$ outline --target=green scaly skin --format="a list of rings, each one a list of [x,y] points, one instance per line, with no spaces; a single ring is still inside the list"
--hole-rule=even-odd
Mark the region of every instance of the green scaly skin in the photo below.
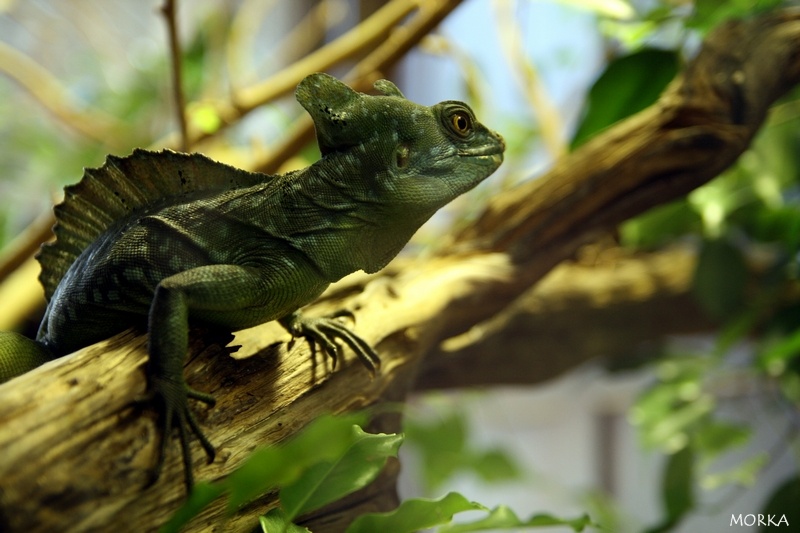
[[[132,326],[149,332],[148,391],[160,412],[163,445],[154,476],[160,472],[168,436],[174,426],[179,429],[187,488],[193,484],[188,432],[192,430],[212,460],[215,451],[194,418],[188,398],[213,404],[213,398],[188,387],[182,375],[191,323],[234,331],[277,319],[291,333],[316,342],[335,359],[343,341],[373,373],[380,361],[370,346],[334,319],[306,319],[295,311],[316,298],[331,283],[357,270],[373,273],[384,267],[436,210],[488,177],[503,162],[503,138],[479,124],[466,104],[450,101],[428,107],[409,102],[391,82],[381,80],[374,85],[383,96],[361,95],[327,74],[313,74],[301,82],[295,95],[314,120],[322,159],[308,168],[280,176],[257,175],[235,170],[197,155],[138,151],[127,158],[110,158],[101,171],[123,168],[126,163],[178,164],[180,180],[191,179],[194,168],[241,174],[248,186],[218,186],[174,195],[161,202],[149,202],[108,225],[72,259],[58,272],[54,253],[42,252],[43,284],[51,288],[48,306],[35,342],[14,333],[0,333],[0,380],[10,379],[47,361],[109,337]],[[57,208],[65,225],[69,216]],[[55,243],[69,252],[69,242]],[[58,235],[63,242],[73,235]]]

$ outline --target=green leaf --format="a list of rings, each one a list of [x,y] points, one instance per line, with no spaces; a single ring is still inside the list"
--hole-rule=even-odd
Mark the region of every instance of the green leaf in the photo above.
[[[671,456],[668,461],[662,488],[662,495],[668,517],[672,520],[676,520],[693,508],[694,504],[693,484],[694,454],[692,446],[687,447]]]
[[[420,454],[422,462],[421,474],[426,487],[432,491],[440,486],[465,464],[469,464],[467,459],[470,455],[467,449],[467,427],[463,416],[456,412],[450,412],[435,420],[427,423],[408,419],[405,425],[405,429],[407,440]]]
[[[697,447],[697,451],[702,454],[703,460],[708,461],[735,447],[740,447],[748,442],[752,434],[752,428],[748,426],[737,425],[718,421],[712,421],[702,425],[697,430],[694,441]]]
[[[780,389],[786,399],[796,405],[800,404],[800,373],[796,372],[786,372],[779,380]]]
[[[780,4],[782,0],[727,0],[723,1],[717,0],[695,0],[693,14],[685,25],[706,32],[727,20],[741,18],[748,18],[760,12],[767,10]]]
[[[463,471],[475,473],[485,481],[489,482],[518,478],[520,470],[515,461],[505,452],[497,449],[484,451],[471,448],[467,440],[468,428],[464,415],[458,412],[450,412],[431,422],[426,423],[408,419],[405,426],[407,442],[419,452],[422,464],[421,475],[428,490],[434,491],[456,472]]]
[[[631,423],[639,426],[641,439],[645,446],[659,448],[668,453],[674,452],[684,447],[688,441],[690,432],[706,421],[715,406],[714,397],[703,390],[703,379],[714,361],[713,357],[671,357],[657,366],[657,374],[663,382],[655,385],[640,397],[630,412]]]
[[[572,519],[563,519],[547,514],[537,514],[526,520],[522,520],[507,506],[501,505],[492,509],[486,517],[473,522],[458,524],[450,524],[441,527],[438,533],[461,533],[501,529],[536,528],[558,526],[567,526],[578,532],[589,526],[596,526],[587,515]]]
[[[385,513],[367,514],[359,517],[347,528],[346,533],[371,533],[382,531],[397,533],[412,533],[427,528],[449,523],[455,514],[466,511],[481,510],[487,510],[484,506],[468,500],[460,494],[452,492],[437,500],[425,499],[409,499],[402,502],[395,510]]]
[[[676,201],[656,207],[637,217],[623,223],[620,227],[620,237],[624,245],[638,248],[653,249],[664,245],[670,241],[687,233],[699,231],[702,227],[702,221],[696,210],[691,207],[685,199]]]
[[[678,69],[678,57],[677,52],[646,48],[632,54],[616,59],[609,64],[606,69],[590,90],[587,100],[587,111],[572,141],[571,148],[575,149],[601,130],[645,108],[655,102],[668,83],[675,77]]]
[[[241,466],[231,473],[223,483],[232,492],[228,504],[228,511],[232,513],[240,506],[276,486],[284,479],[292,479],[300,474],[300,469],[291,464],[284,463],[282,459],[283,453],[275,446],[255,450],[244,462]],[[286,469],[292,469],[291,473]]]
[[[800,476],[796,476],[788,479],[774,491],[765,505],[762,514],[775,516],[774,522],[782,521],[782,524],[800,524],[800,495]],[[776,530],[763,525],[760,531],[766,532]],[[785,517],[785,521],[781,520]]]
[[[734,468],[719,473],[709,474],[703,477],[701,482],[703,489],[712,490],[725,485],[734,484],[746,487],[750,487],[756,482],[758,474],[768,462],[769,458],[768,453],[760,453],[742,462]]]
[[[189,105],[187,111],[188,121],[200,131],[206,134],[210,134],[216,132],[222,125],[222,120],[215,106],[208,102],[196,102]]]
[[[706,313],[713,318],[725,320],[741,309],[744,301],[744,290],[748,275],[746,264],[740,250],[725,239],[713,239],[705,242],[700,253],[693,280],[693,292],[699,303]]]
[[[224,493],[224,487],[221,485],[201,482],[194,485],[192,492],[184,503],[159,530],[159,533],[176,533],[204,508]]]
[[[487,482],[496,482],[512,480],[520,478],[520,469],[516,463],[504,450],[493,449],[480,453],[476,453],[471,462],[472,468],[479,476],[483,480]]]
[[[163,533],[176,532],[210,503],[226,491],[230,493],[228,509],[231,513],[244,504],[276,487],[288,485],[296,480],[310,467],[322,461],[332,461],[341,456],[349,449],[356,437],[352,426],[365,423],[366,413],[353,413],[345,415],[323,415],[311,422],[288,442],[280,446],[270,446],[257,450],[223,481],[215,484],[198,483],[185,503],[162,528]]]
[[[647,530],[647,533],[662,533],[671,530],[695,505],[693,488],[694,470],[694,453],[692,447],[688,446],[668,458],[662,481],[662,499],[666,515],[659,525]]]
[[[676,408],[661,418],[653,421],[651,425],[644,427],[642,436],[645,446],[659,448],[666,451],[674,451],[683,447],[688,439],[686,432],[704,420],[713,410],[715,403],[712,397],[708,395],[704,395],[696,400]]]
[[[383,467],[388,457],[396,457],[398,449],[403,441],[403,436],[394,434],[367,434],[359,426],[352,426],[352,441],[350,446],[343,454],[331,461],[321,462],[305,471],[297,481],[282,488],[280,492],[281,505],[291,519],[301,514],[312,511],[364,487],[375,479]]]
[[[263,533],[312,533],[308,529],[297,525],[291,522],[282,508],[271,509],[266,515],[259,516],[259,522]]]
[[[786,369],[790,361],[800,356],[800,329],[785,337],[769,344],[759,355],[759,365],[772,376],[777,376],[783,373]]]
[[[796,251],[800,242],[800,214],[795,204],[767,209],[759,209],[752,224],[751,232],[756,239],[767,242],[776,241],[783,243],[787,250],[791,252]]]
[[[630,419],[633,424],[642,426],[645,430],[661,422],[664,418],[686,402],[686,393],[681,391],[687,388],[687,382],[676,383],[669,382],[655,385],[641,396],[631,410]]]
[[[256,451],[236,470],[227,478],[225,484],[231,489],[228,509],[232,512],[239,507],[275,487],[286,486],[299,478],[305,470],[322,461],[331,461],[342,455],[352,444],[355,437],[351,427],[355,424],[364,424],[365,414],[351,414],[343,416],[324,415],[316,419],[287,443],[279,447],[268,447]]]

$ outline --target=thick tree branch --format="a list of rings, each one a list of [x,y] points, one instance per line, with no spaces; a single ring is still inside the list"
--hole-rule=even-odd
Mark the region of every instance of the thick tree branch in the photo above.
[[[697,306],[691,290],[696,259],[694,249],[683,247],[655,253],[613,257],[597,264],[590,265],[568,261],[559,265],[540,282],[495,316],[461,335],[447,340],[425,356],[415,386],[419,390],[510,384],[535,384],[552,379],[589,361],[601,359],[621,365],[639,362],[642,357],[657,355],[666,336],[711,331],[714,326]]]
[[[382,277],[350,280],[311,307],[313,313],[345,307],[354,311],[357,332],[378,349],[385,363],[381,375],[372,380],[358,363],[349,362],[333,373],[321,360],[314,364],[303,342],[287,353],[284,334],[272,323],[236,334],[246,360],[236,362],[212,344],[186,366],[189,385],[217,395],[218,405],[204,413],[201,423],[220,450],[216,462],[203,465],[200,447],[192,446],[199,480],[214,480],[238,466],[253,446],[281,441],[324,411],[340,412],[388,401],[402,401],[413,387],[426,354],[434,354],[442,340],[469,330],[506,306],[586,241],[620,221],[700,185],[728,166],[748,145],[772,101],[799,81],[800,12],[785,11],[750,22],[732,24],[711,35],[695,60],[655,107],[609,130],[563,162],[546,177],[498,197],[474,225],[461,232],[441,255],[409,264]],[[158,440],[153,412],[133,408],[133,400],[144,391],[145,338],[126,334],[51,363],[0,387],[0,479],[0,528],[9,531],[79,530],[111,525],[118,530],[147,530],[162,522],[183,498],[179,458],[173,453],[158,484],[145,490],[144,484],[155,457]],[[223,501],[210,507],[193,523],[193,530],[248,531],[255,517],[276,503],[269,495],[226,520]],[[359,503],[349,502],[309,525],[315,531],[341,531]],[[384,508],[394,502],[392,484],[385,480],[358,495],[361,504]],[[377,421],[381,431],[400,430],[397,417]]]
[[[459,241],[478,241],[484,249],[513,250],[513,255],[521,260],[541,254],[541,250],[592,228],[608,228],[652,206],[681,196],[717,175],[733,163],[748,146],[772,103],[797,83],[800,76],[800,57],[795,39],[800,31],[797,10],[787,10],[753,21],[728,23],[710,35],[698,55],[670,86],[656,104],[600,135],[559,164],[544,177],[495,197],[482,217],[458,236]]]

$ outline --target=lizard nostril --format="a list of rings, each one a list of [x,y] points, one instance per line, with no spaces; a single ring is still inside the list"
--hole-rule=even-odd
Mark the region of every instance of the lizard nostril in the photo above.
[[[506,149],[506,144],[504,138],[498,133],[494,132],[494,134],[499,142],[503,151]]]

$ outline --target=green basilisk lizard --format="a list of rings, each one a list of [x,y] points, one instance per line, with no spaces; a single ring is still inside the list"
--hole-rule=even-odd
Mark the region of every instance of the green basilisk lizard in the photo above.
[[[38,257],[48,304],[35,341],[15,333],[0,332],[0,382],[132,327],[148,331],[148,390],[160,413],[162,440],[154,477],[159,475],[171,429],[178,426],[187,487],[193,483],[187,431],[192,430],[211,460],[215,450],[201,430],[188,403],[189,398],[213,405],[213,397],[188,387],[182,375],[191,323],[234,331],[276,319],[293,334],[317,343],[335,360],[341,349],[339,342],[349,345],[369,369],[376,371],[380,360],[370,346],[333,317],[311,319],[298,314],[297,309],[315,299],[329,284],[359,269],[372,274],[386,265],[435,211],[489,176],[503,161],[504,141],[477,121],[467,104],[449,100],[428,108],[407,100],[396,86],[385,79],[375,83],[379,96],[360,94],[329,75],[318,73],[305,77],[296,90],[297,99],[313,118],[322,158],[308,168],[275,176],[242,171],[196,154],[136,150],[125,158],[109,156],[101,169],[87,169],[80,183],[66,188],[64,201],[56,207],[55,242],[43,245]]]

